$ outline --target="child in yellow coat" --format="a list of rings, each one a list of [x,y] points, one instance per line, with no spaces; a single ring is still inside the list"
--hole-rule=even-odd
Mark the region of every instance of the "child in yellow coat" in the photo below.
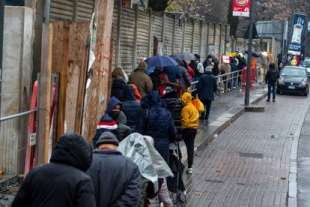
[[[192,167],[194,159],[194,147],[195,139],[199,125],[199,122],[200,114],[198,110],[194,105],[192,102],[192,96],[190,93],[186,92],[181,97],[184,106],[181,112],[181,121],[183,129],[182,135],[187,149],[188,161],[188,168],[187,172],[188,174],[192,174]]]

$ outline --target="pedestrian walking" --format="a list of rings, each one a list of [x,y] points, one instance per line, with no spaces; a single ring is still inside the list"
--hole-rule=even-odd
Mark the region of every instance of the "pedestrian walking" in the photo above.
[[[266,82],[268,85],[268,95],[267,102],[270,102],[271,94],[272,92],[273,102],[277,101],[276,100],[276,87],[277,81],[279,77],[279,73],[277,69],[276,68],[274,63],[272,63],[269,65],[269,69],[266,75],[266,79],[265,77]]]
[[[111,96],[115,96],[117,98],[122,101],[125,99],[125,95],[126,91],[129,86],[127,85],[126,80],[125,73],[122,68],[118,67],[117,69],[116,67],[112,73],[112,81],[111,92]]]
[[[94,188],[90,177],[85,173],[91,164],[92,156],[92,147],[87,143],[83,137],[75,134],[66,134],[60,138],[60,142],[56,146],[53,151],[51,156],[50,163],[33,169],[26,177],[13,202],[12,207],[92,207],[96,206],[94,194]]]
[[[204,103],[205,107],[205,114],[203,117],[204,120],[208,121],[211,107],[212,102],[214,99],[214,93],[218,92],[217,91],[217,81],[216,77],[212,74],[212,66],[207,66],[205,69],[206,71],[204,75],[202,75],[198,83],[197,90],[198,88],[198,93],[200,100]]]
[[[155,147],[168,164],[169,160],[169,144],[175,141],[176,133],[174,122],[172,118],[171,113],[166,109],[162,103],[158,92],[154,91],[149,95],[143,99],[141,105],[144,110],[144,113],[139,123],[139,133],[150,136],[154,139]]]
[[[151,92],[153,88],[153,84],[151,78],[145,73],[146,69],[146,64],[142,61],[141,61],[137,69],[131,74],[129,78],[129,82],[134,84],[138,87],[139,91],[143,97],[150,93]]]
[[[115,135],[109,132],[106,132],[101,135],[96,144],[96,149],[93,154],[93,161],[88,171],[87,172],[92,179],[95,190],[95,194],[96,204],[99,207],[110,207],[114,206],[121,207],[137,207],[138,205],[140,193],[139,187],[140,179],[140,174],[137,165],[127,158],[120,153],[117,149],[119,142]]]
[[[192,174],[192,169],[194,158],[194,147],[195,139],[199,125],[199,112],[192,102],[192,95],[187,92],[183,94],[181,98],[184,105],[184,106],[181,112],[181,120],[183,131],[182,130],[183,139],[185,143],[187,151],[188,161],[188,168],[187,172],[188,174]]]

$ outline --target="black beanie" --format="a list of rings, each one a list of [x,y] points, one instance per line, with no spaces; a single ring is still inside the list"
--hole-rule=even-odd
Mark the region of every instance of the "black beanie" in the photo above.
[[[117,138],[113,133],[109,132],[105,132],[101,134],[97,142],[96,143],[96,147],[100,146],[98,145],[107,144],[112,144],[118,146],[119,144],[119,142]]]

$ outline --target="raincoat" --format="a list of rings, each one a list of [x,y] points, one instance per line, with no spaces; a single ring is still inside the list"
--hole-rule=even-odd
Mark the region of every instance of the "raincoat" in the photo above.
[[[192,128],[197,129],[199,126],[199,116],[200,118],[199,112],[192,102],[192,96],[190,93],[186,92],[181,96],[182,101],[185,105],[182,110],[181,113],[181,119],[182,127],[185,128]]]
[[[165,178],[173,175],[173,174],[170,168],[151,142],[150,139],[145,138],[144,136],[138,133],[133,133],[126,138],[121,142],[120,142],[118,150],[125,156],[132,160],[138,167],[140,172],[141,176],[145,178],[153,183],[155,188],[157,187],[159,178]],[[157,189],[155,189],[156,193]]]

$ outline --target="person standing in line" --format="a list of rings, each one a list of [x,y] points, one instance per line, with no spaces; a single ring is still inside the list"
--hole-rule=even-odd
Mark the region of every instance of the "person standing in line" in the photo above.
[[[96,149],[93,154],[93,161],[87,173],[92,179],[95,190],[96,205],[99,207],[111,207],[113,206],[118,207],[137,207],[139,202],[140,192],[139,188],[140,180],[141,179],[139,170],[137,165],[120,153],[117,149],[119,142],[115,135],[110,132],[104,132],[99,138],[96,144]]]
[[[208,122],[211,106],[212,102],[214,99],[214,93],[218,92],[217,91],[217,78],[213,75],[212,71],[212,67],[214,67],[210,65],[205,68],[205,74],[201,76],[200,80],[199,80],[197,88],[199,97],[202,102],[204,103],[206,110],[205,114],[203,118],[205,120]]]
[[[186,92],[181,97],[184,106],[181,112],[181,121],[183,130],[182,133],[183,139],[186,145],[188,158],[188,168],[187,172],[188,174],[192,174],[192,167],[194,159],[194,147],[195,139],[199,125],[199,119],[200,115],[199,112],[192,102],[192,96],[190,93]]]
[[[129,83],[135,84],[138,88],[141,95],[144,97],[148,94],[153,90],[153,84],[151,78],[145,73],[146,69],[146,65],[142,59],[137,69],[130,75],[129,79]]]
[[[66,134],[61,137],[59,142],[54,149],[49,163],[33,169],[25,178],[12,204],[12,207],[91,207],[96,207],[94,192],[94,188],[90,177],[85,173],[91,164],[92,158],[92,148],[83,137],[75,134]]]
[[[279,77],[279,73],[277,69],[276,68],[274,63],[272,63],[269,65],[269,69],[266,75],[266,79],[265,77],[266,82],[268,85],[268,95],[267,102],[270,102],[271,94],[272,93],[273,98],[273,102],[277,101],[276,100],[276,87],[277,81]]]

